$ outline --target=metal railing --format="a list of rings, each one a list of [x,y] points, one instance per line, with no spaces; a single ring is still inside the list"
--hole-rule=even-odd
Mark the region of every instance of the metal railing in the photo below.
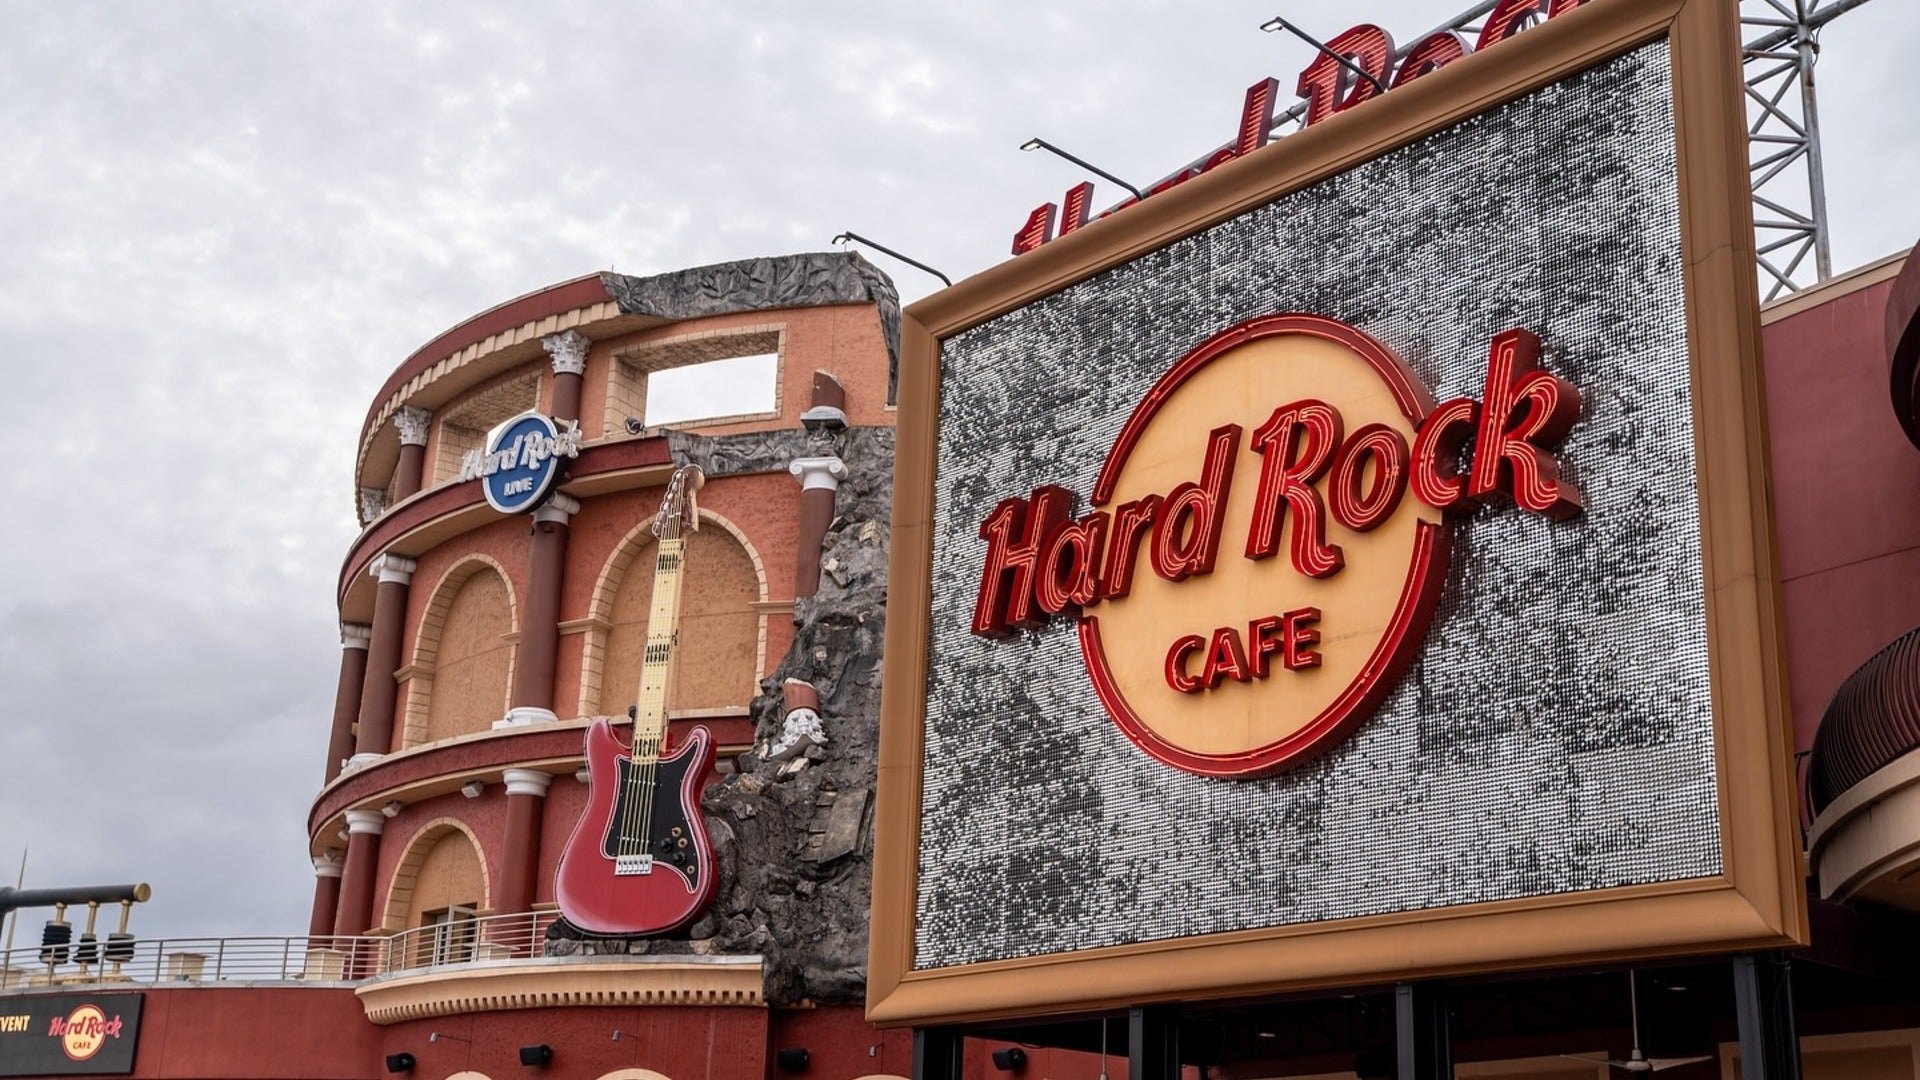
[[[540,957],[553,912],[535,912],[459,920],[416,928],[391,936],[266,936],[142,939],[120,943],[110,956],[105,943],[77,943],[48,950],[33,946],[0,952],[0,992],[103,983],[149,984],[243,982],[327,982],[356,981],[387,974],[464,963]]]

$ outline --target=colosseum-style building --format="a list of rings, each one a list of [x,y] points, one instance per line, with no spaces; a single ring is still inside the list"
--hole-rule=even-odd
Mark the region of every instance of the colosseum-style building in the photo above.
[[[385,1048],[426,1058],[454,1050],[472,1068],[530,1043],[559,1044],[553,1029],[594,1028],[593,1036],[568,1040],[573,1075],[595,1075],[638,1060],[671,1076],[766,1075],[780,1047],[858,1054],[844,1074],[905,1072],[903,1038],[886,1039],[860,1021],[870,807],[891,456],[891,383],[899,314],[891,283],[856,254],[815,254],[747,261],[641,279],[603,273],[561,283],[485,311],[430,341],[397,367],[372,400],[355,454],[356,504],[364,527],[339,572],[342,668],[322,786],[308,820],[316,879],[310,965],[331,965],[353,980]],[[721,861],[721,894],[692,925],[655,940],[587,939],[556,919],[555,867],[589,796],[581,742],[591,717],[624,714],[636,698],[654,585],[652,523],[670,473],[690,461],[708,474],[687,548],[677,655],[667,712],[673,740],[704,724],[719,748],[707,809]],[[532,409],[579,428],[578,447],[553,495],[528,513],[505,514],[491,506],[469,464],[497,426]],[[707,368],[722,386],[703,416],[661,427],[648,400],[676,370],[740,357],[753,377]],[[789,711],[805,706],[798,734],[783,738]],[[605,1057],[604,1067],[580,1060],[581,1046]]]

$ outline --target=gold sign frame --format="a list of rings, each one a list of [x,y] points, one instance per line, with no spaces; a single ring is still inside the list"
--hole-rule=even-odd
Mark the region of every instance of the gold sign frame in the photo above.
[[[867,1008],[877,1025],[923,1025],[1077,1013],[1143,1003],[1212,999],[1460,974],[1806,944],[1808,928],[1791,761],[1791,738],[1773,528],[1737,4],[1732,0],[1592,0],[1587,4],[1391,93],[928,297],[904,312]],[[1130,944],[1036,957],[918,970],[913,967],[941,340],[1046,295],[1664,36],[1671,42],[1684,274],[1722,853],[1721,876]]]

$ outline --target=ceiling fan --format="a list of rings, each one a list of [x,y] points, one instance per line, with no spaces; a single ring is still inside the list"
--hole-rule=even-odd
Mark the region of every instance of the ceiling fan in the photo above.
[[[1578,1055],[1559,1055],[1565,1058],[1597,1064],[1604,1064],[1628,1073],[1649,1073],[1711,1060],[1711,1056],[1697,1056],[1678,1058],[1647,1058],[1641,1049],[1637,1005],[1637,987],[1634,970],[1629,969],[1629,986],[1633,1045],[1629,1056],[1624,1059]]]

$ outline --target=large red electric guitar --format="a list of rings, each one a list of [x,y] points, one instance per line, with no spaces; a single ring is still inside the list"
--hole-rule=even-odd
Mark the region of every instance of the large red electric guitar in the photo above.
[[[685,544],[681,531],[698,527],[694,494],[705,480],[698,467],[687,465],[675,471],[652,529],[657,539],[654,585],[638,699],[633,711],[632,745],[623,745],[608,718],[597,718],[586,731],[585,752],[590,784],[588,804],[565,847],[557,869],[555,897],[562,915],[580,929],[597,934],[636,935],[666,933],[692,922],[711,900],[715,887],[715,860],[699,805],[714,759],[713,739],[706,726],[695,727],[680,745],[667,749],[667,687],[677,639]]]

